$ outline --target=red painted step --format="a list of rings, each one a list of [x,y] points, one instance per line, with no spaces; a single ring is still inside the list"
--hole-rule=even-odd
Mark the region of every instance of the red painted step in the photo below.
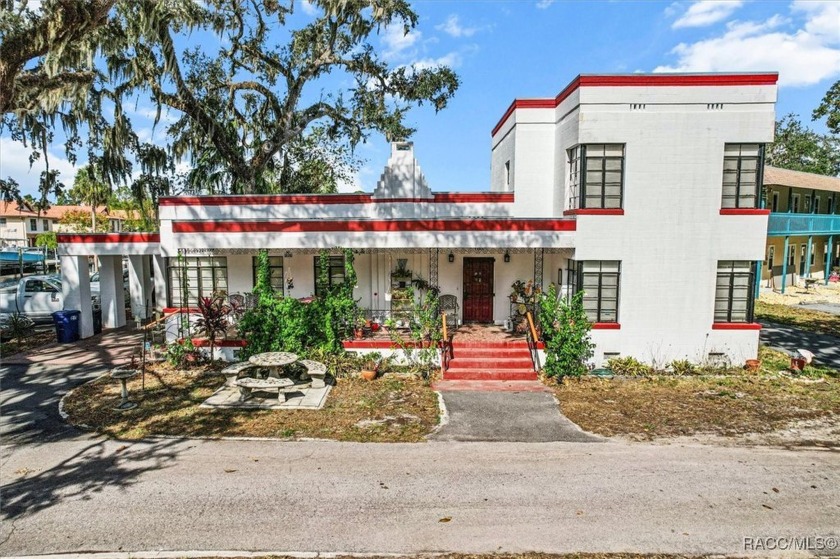
[[[471,369],[456,369],[450,368],[444,374],[444,380],[494,380],[498,381],[527,380],[537,380],[538,376],[536,372],[519,369],[508,370],[502,369],[489,370]]]
[[[453,357],[449,363],[449,367],[443,376],[443,381],[532,381],[537,380],[538,376],[534,369],[527,343],[520,341],[490,342],[477,342],[453,342]]]

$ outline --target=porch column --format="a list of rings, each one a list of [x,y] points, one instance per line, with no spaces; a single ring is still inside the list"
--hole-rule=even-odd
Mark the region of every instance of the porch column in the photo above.
[[[763,262],[761,259],[756,262],[756,271],[754,285],[754,299],[759,299],[761,277]]]
[[[118,328],[126,325],[124,283],[122,269],[122,256],[102,256],[100,260],[100,294],[102,310],[103,328]]]
[[[88,260],[88,256],[61,256],[62,290],[62,295],[64,303],[64,310],[81,310],[79,329],[80,338],[87,338],[93,336],[93,321]]]
[[[810,265],[811,256],[813,248],[812,246],[813,242],[813,236],[808,236],[808,240],[807,245],[805,261],[804,272],[802,276],[804,278],[810,278],[811,264]]]
[[[146,304],[149,294],[148,288],[150,281],[150,269],[148,265],[146,257],[142,255],[130,255],[128,259],[130,297],[132,314],[135,319],[147,319]]]
[[[827,246],[825,260],[824,281],[827,286],[828,283],[831,269],[833,250],[833,235],[829,235],[827,239]]]
[[[155,301],[154,309],[162,313],[163,309],[169,305],[166,299],[167,291],[167,277],[164,257],[160,255],[152,255],[151,259],[152,263],[154,287]]]
[[[784,294],[785,292],[788,265],[789,253],[789,236],[786,236],[784,240],[783,259],[782,275],[781,284],[781,293]]]

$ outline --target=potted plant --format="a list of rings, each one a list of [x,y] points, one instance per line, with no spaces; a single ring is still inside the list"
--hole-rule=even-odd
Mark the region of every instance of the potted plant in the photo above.
[[[364,336],[364,328],[367,326],[368,322],[364,317],[357,317],[354,323],[354,334],[356,339],[362,339]]]
[[[369,381],[373,380],[377,377],[382,360],[381,354],[377,352],[372,352],[367,355],[360,372],[362,378]]]

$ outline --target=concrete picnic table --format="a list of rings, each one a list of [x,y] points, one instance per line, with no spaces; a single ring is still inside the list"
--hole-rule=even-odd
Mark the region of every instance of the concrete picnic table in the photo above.
[[[289,352],[267,352],[253,355],[249,358],[249,362],[254,365],[270,369],[269,377],[278,378],[281,374],[281,369],[285,366],[297,362],[299,358],[296,354]]]

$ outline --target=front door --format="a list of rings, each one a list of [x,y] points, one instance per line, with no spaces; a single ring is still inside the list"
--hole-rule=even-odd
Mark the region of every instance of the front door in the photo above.
[[[493,322],[494,270],[494,258],[464,258],[463,269],[463,318],[464,322]]]

